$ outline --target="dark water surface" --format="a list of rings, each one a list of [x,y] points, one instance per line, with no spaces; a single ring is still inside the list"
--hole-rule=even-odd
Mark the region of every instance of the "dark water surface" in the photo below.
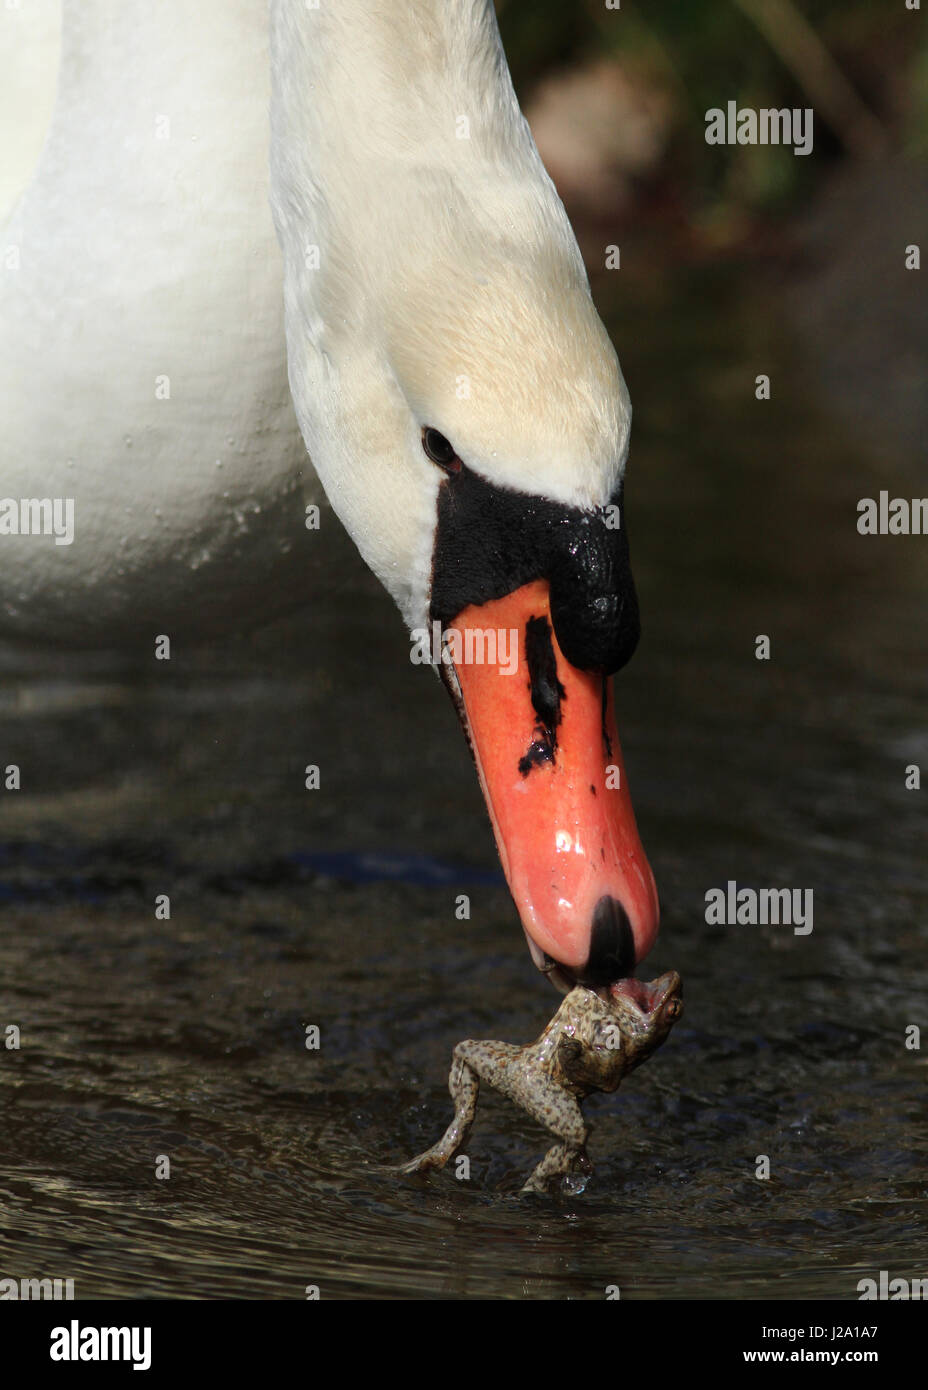
[[[619,723],[640,824],[661,891],[665,923],[646,976],[676,967],[686,980],[686,1012],[664,1048],[612,1097],[589,1101],[596,1173],[585,1195],[558,1203],[516,1195],[547,1141],[507,1103],[487,1095],[470,1143],[471,1180],[398,1178],[388,1168],[436,1140],[451,1115],[446,1080],[452,1047],[462,1036],[534,1038],[558,1002],[531,966],[499,869],[472,768],[448,700],[430,672],[411,666],[401,619],[344,542],[335,547],[345,578],[326,609],[144,671],[74,656],[3,657],[0,762],[22,765],[24,789],[0,800],[0,1024],[21,1026],[21,1050],[0,1050],[0,1277],[74,1277],[78,1297],[301,1297],[311,1283],[326,1297],[599,1297],[614,1283],[625,1297],[854,1298],[862,1276],[928,1276],[928,885],[923,791],[905,790],[906,765],[927,771],[925,538],[858,536],[855,503],[885,487],[906,497],[925,493],[912,460],[861,445],[816,398],[813,346],[783,317],[781,284],[746,270],[661,270],[600,285],[637,412],[626,502],[646,636],[618,688]],[[814,890],[814,931],[705,925],[704,893],[727,883]],[[773,400],[754,401],[756,373],[772,375]],[[321,765],[321,789],[303,790],[303,767]],[[771,636],[772,660],[754,660],[756,635]],[[455,919],[458,893],[471,895],[471,921]],[[159,893],[171,895],[171,921],[154,918]],[[905,1049],[908,1024],[923,1029],[922,1050]],[[770,1181],[754,1178],[759,1154],[770,1155]],[[160,1154],[172,1161],[169,1181],[154,1178]],[[318,1052],[303,1045],[310,1024],[322,1033]]]

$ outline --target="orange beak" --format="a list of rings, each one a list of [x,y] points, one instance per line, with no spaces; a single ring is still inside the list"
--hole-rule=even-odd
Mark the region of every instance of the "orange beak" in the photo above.
[[[578,981],[598,988],[630,973],[649,951],[658,932],[659,910],[655,883],[637,831],[618,739],[608,677],[568,665],[557,641],[551,620],[548,583],[537,580],[500,599],[463,609],[449,629],[447,647],[459,685],[465,720],[506,877],[535,960],[563,989]]]

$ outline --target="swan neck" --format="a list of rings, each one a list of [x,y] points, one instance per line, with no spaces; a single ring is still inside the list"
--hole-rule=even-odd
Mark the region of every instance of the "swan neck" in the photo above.
[[[272,129],[288,139],[291,160],[315,171],[348,158],[352,164],[429,166],[452,163],[455,154],[495,159],[513,143],[526,146],[526,136],[502,47],[492,0],[422,0],[377,4],[370,0],[340,0],[309,9],[303,0],[271,0]]]

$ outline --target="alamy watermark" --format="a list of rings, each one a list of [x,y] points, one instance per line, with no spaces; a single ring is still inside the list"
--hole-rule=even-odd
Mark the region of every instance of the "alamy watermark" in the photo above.
[[[857,504],[857,530],[861,535],[876,534],[885,535],[890,534],[923,535],[928,533],[928,498],[890,498],[888,491],[881,490],[877,498],[861,498]]]
[[[813,152],[813,108],[762,108],[757,110],[750,108],[738,108],[736,100],[728,100],[726,108],[711,108],[705,112],[706,127],[705,142],[711,145],[792,145],[794,156],[805,156]]]
[[[500,667],[500,674],[510,676],[516,673],[518,666],[518,628],[468,628],[463,631],[455,628],[443,629],[439,621],[432,621],[431,630],[424,628],[413,629],[410,634],[412,644],[410,659],[413,664],[448,665],[495,665]]]
[[[736,881],[730,879],[724,888],[712,888],[705,892],[705,922],[711,925],[792,925],[794,935],[809,935],[813,929],[813,889],[768,888],[756,889],[745,887],[739,889]]]
[[[68,1326],[57,1326],[51,1329],[49,1355],[52,1361],[60,1362],[83,1361],[99,1361],[131,1362],[133,1370],[148,1370],[152,1361],[151,1327],[81,1325],[78,1319],[72,1319]]]
[[[9,1301],[74,1300],[74,1278],[26,1278],[0,1277],[0,1300]]]
[[[0,498],[0,540],[5,536],[53,536],[55,545],[71,545],[74,538],[74,514],[75,506],[73,498]]]
[[[928,1277],[908,1279],[903,1277],[891,1278],[887,1270],[880,1270],[877,1278],[871,1277],[862,1278],[856,1285],[860,1301],[885,1300],[919,1300],[928,1299]]]

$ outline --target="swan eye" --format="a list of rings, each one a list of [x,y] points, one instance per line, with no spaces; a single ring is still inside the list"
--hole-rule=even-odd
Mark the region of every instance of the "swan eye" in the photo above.
[[[441,433],[430,427],[424,427],[422,433],[423,448],[428,458],[435,463],[450,472],[458,472],[461,466],[461,461],[457,456],[453,446]]]

